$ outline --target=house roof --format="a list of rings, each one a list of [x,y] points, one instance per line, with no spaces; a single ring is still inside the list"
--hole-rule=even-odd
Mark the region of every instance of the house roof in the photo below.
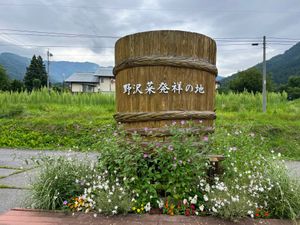
[[[90,83],[98,83],[99,81],[99,77],[94,74],[95,73],[75,73],[73,74],[64,81],[67,82],[73,82]]]
[[[113,78],[114,77],[113,72],[113,67],[100,67],[95,73],[94,75],[96,76],[103,77],[109,77]]]

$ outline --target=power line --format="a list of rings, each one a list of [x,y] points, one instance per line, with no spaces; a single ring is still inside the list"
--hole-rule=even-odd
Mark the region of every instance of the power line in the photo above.
[[[89,34],[73,33],[49,32],[45,31],[28,30],[12,29],[0,28],[0,31],[4,31],[6,34],[21,35],[43,35],[47,36],[47,35],[51,36],[55,36],[55,35],[59,36],[74,37],[88,37],[105,38],[111,38],[116,39],[121,37],[117,36],[105,35]],[[17,32],[19,33],[16,33]]]
[[[11,46],[28,47],[45,48],[98,48],[102,49],[100,48],[107,49],[114,49],[114,47],[97,46],[79,46],[63,45],[39,45],[23,44],[0,44],[0,46]]]
[[[115,10],[119,10],[140,11],[194,11],[208,13],[215,12],[220,13],[266,13],[277,14],[296,13],[300,13],[300,10],[265,10],[233,9],[210,9],[188,8],[140,8],[118,7],[106,7],[95,5],[81,5],[53,4],[42,4],[32,3],[28,4],[18,3],[0,3],[0,7],[44,7],[55,6],[58,8],[70,8],[83,9],[81,8],[88,9],[94,9]]]

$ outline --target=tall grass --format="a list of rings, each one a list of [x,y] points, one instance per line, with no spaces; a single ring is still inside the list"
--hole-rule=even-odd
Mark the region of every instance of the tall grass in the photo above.
[[[103,93],[94,94],[96,93],[83,93],[73,94],[69,92],[65,92],[61,93],[52,91],[49,93],[47,89],[42,89],[41,91],[25,92],[17,93],[19,92],[4,92],[0,93],[0,103],[1,107],[11,104],[53,104],[76,105],[114,105],[115,101],[115,97],[114,94]]]
[[[241,112],[245,111],[252,112],[261,112],[262,110],[262,95],[259,93],[256,94],[252,93],[245,92],[243,93],[235,93],[221,94],[217,94],[216,99],[216,108],[221,111],[224,112]],[[270,111],[277,110],[280,108],[287,108],[289,102],[287,100],[287,95],[284,91],[284,93],[274,93],[272,92],[267,94],[267,102],[268,110]]]
[[[46,88],[40,91],[26,92],[17,93],[19,92],[0,92],[0,106],[1,108],[7,105],[28,104],[28,105],[37,104],[52,104],[75,105],[88,105],[92,106],[97,105],[115,105],[115,95],[111,93],[83,93],[73,94],[69,92],[65,92],[61,93],[52,91],[49,93]],[[246,111],[251,112],[261,112],[262,104],[262,95],[259,93],[255,94],[246,92],[242,93],[216,94],[216,107],[219,112],[242,112]],[[293,107],[296,103],[287,101],[287,93],[268,93],[267,100],[267,106],[269,111],[279,110],[279,109],[290,112],[299,112],[298,107]],[[299,100],[297,104],[299,105]]]

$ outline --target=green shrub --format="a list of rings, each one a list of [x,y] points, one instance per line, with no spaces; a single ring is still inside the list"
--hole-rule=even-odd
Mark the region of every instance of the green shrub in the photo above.
[[[199,192],[196,188],[201,178],[206,178],[207,160],[205,157],[206,151],[205,143],[202,147],[202,151],[199,151],[199,147],[195,146],[194,143],[199,141],[199,137],[193,136],[187,136],[185,133],[174,127],[171,131],[173,136],[168,144],[160,142],[150,142],[145,145],[141,137],[136,134],[131,135],[133,140],[129,141],[124,133],[115,133],[107,142],[107,146],[102,149],[99,160],[99,170],[103,172],[107,170],[113,180],[118,179],[122,181],[127,189],[132,191],[135,195],[136,209],[141,205],[145,206],[148,202],[154,207],[158,207],[158,202],[160,202],[160,198],[170,197],[178,201],[193,195]]]
[[[287,175],[287,170],[283,167],[280,156],[275,155],[273,150],[268,150],[268,144],[266,140],[258,134],[252,132],[248,129],[237,127],[231,131],[224,132],[213,136],[213,147],[217,153],[225,154],[226,160],[222,163],[224,170],[223,175],[219,177],[214,185],[213,184],[209,196],[209,208],[214,207],[213,214],[224,218],[233,219],[248,216],[260,218],[282,218],[295,219],[299,217],[300,207],[300,184]],[[260,139],[260,146],[256,145]]]
[[[80,160],[73,158],[68,158],[61,156],[55,157],[45,157],[36,160],[39,166],[40,170],[36,178],[32,184],[31,190],[32,190],[31,198],[29,203],[31,207],[35,208],[44,209],[51,209],[51,210],[64,208],[63,202],[73,196],[80,196],[83,191],[79,185],[75,181],[83,178],[89,174],[93,172],[89,166],[88,161]]]

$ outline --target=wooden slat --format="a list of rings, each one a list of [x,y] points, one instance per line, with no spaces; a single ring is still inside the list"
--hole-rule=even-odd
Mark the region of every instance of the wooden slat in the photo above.
[[[197,111],[209,111],[213,112],[215,108],[215,73],[211,70],[197,69],[189,65],[190,59],[197,59],[201,62],[205,62],[215,68],[216,62],[216,45],[215,41],[204,35],[190,32],[168,31],[155,31],[139,33],[126,36],[118,40],[115,47],[115,62],[117,66],[129,60],[132,65],[128,68],[122,68],[122,70],[117,70],[116,83],[116,110],[118,114],[129,113],[137,113],[141,112],[152,113],[174,111],[184,111],[188,112]],[[204,94],[182,92],[181,94],[170,92],[168,94],[156,93],[151,95],[143,94],[128,95],[123,93],[123,85],[128,83],[133,84],[141,84],[144,92],[147,81],[153,81],[155,87],[157,88],[161,82],[165,82],[170,86],[175,82],[182,82],[183,88],[188,84],[202,84],[206,90]],[[125,129],[159,128],[169,125],[168,119],[152,121],[152,119],[140,121],[123,121]],[[203,126],[213,127],[214,123],[214,118],[204,118]],[[135,66],[137,59],[142,60],[141,65]],[[178,65],[187,59],[187,63],[182,66]],[[145,64],[145,59],[147,62],[151,61],[150,65]],[[160,63],[155,64],[156,60],[161,60]]]

